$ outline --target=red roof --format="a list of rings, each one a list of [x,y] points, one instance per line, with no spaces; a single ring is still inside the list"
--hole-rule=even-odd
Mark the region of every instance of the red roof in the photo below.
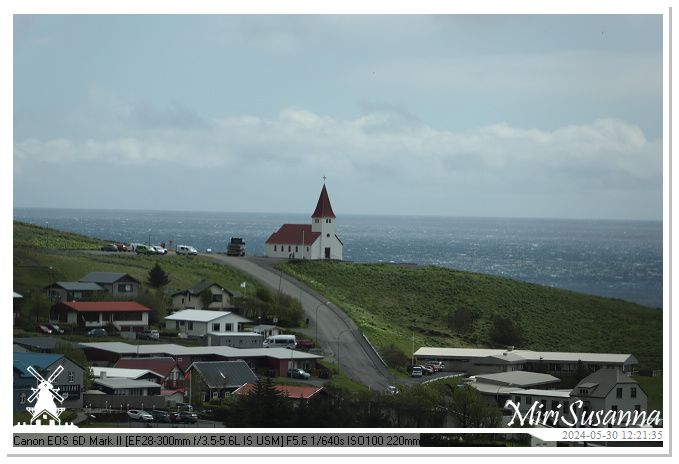
[[[309,399],[320,392],[324,392],[333,398],[336,396],[329,392],[324,387],[304,386],[274,385],[275,389],[283,393],[290,398],[297,399]],[[249,383],[232,392],[232,394],[250,394],[255,388],[254,384]]]
[[[326,188],[325,184],[324,184],[315,210],[311,217],[314,218],[334,218],[336,217],[332,209],[329,198]]]
[[[74,310],[78,312],[133,312],[137,311],[142,312],[150,312],[153,310],[135,302],[64,302],[55,305],[53,308],[57,310]]]
[[[316,239],[320,236],[320,232],[312,232],[312,225],[288,224],[284,224],[279,230],[270,236],[266,243],[277,244],[301,244],[310,245],[314,243]]]

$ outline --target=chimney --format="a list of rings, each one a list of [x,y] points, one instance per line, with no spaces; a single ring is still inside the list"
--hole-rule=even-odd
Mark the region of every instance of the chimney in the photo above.
[[[101,371],[100,374],[100,378],[101,380],[105,380],[106,378],[106,371]]]

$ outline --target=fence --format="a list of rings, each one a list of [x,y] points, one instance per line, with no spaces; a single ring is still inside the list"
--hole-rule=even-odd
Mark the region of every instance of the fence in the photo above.
[[[165,396],[142,396],[120,395],[111,395],[93,394],[83,393],[83,408],[121,410],[125,411],[129,409],[143,409],[147,410],[158,409],[163,409],[167,407],[167,402]]]

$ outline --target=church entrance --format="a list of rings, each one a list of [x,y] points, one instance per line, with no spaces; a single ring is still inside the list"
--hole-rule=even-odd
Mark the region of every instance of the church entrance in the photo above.
[[[325,259],[330,259],[330,252],[331,248],[330,247],[326,247],[325,250]]]

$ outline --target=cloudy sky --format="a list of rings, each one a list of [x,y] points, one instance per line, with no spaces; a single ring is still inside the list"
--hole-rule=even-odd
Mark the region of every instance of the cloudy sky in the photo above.
[[[118,209],[312,213],[324,179],[336,214],[380,214],[592,218],[663,219],[663,20],[660,15],[210,15],[15,15],[13,23],[13,206]]]

